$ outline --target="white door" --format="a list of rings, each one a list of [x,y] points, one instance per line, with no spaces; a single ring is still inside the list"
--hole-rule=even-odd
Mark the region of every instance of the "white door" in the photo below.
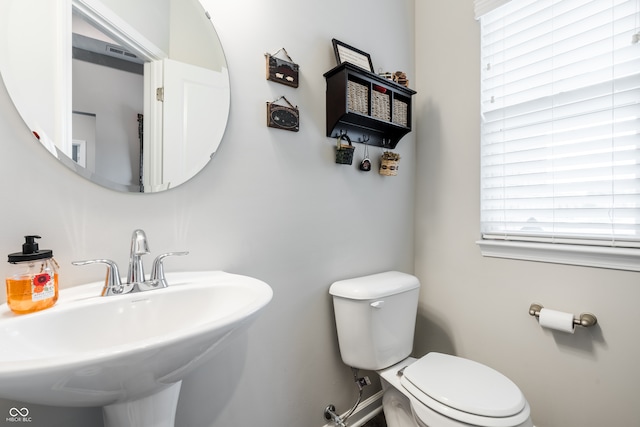
[[[168,59],[164,59],[164,68],[163,136],[163,183],[166,188],[172,188],[188,180],[205,166],[215,152],[224,131],[224,124],[227,118],[229,101],[229,88],[225,77],[222,73]]]

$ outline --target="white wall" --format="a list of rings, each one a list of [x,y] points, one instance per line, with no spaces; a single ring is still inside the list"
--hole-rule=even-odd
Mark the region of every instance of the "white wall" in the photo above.
[[[335,37],[372,54],[374,65],[390,71],[403,70],[413,77],[413,0],[387,1],[356,0],[344,1],[285,0],[279,2],[206,0],[226,53],[231,77],[232,106],[227,132],[214,160],[191,182],[162,194],[120,194],[80,179],[55,161],[35,143],[0,84],[0,186],[4,200],[0,216],[0,255],[19,251],[25,234],[40,233],[42,248],[52,248],[60,266],[61,287],[66,288],[103,277],[102,267],[72,267],[71,260],[108,257],[125,267],[132,229],[145,228],[153,256],[166,250],[189,250],[191,255],[168,262],[168,270],[217,269],[258,277],[273,286],[274,300],[245,336],[236,339],[218,359],[198,370],[183,382],[177,425],[191,427],[320,426],[325,423],[322,414],[326,404],[333,403],[341,410],[348,410],[356,396],[349,369],[340,362],[328,286],[335,280],[391,269],[412,272],[415,175],[415,131],[400,141],[401,167],[398,177],[387,177],[334,163],[334,141],[325,137],[325,83],[322,74],[336,65],[330,40]],[[28,404],[35,427],[100,426],[100,411],[92,409],[51,408]],[[265,52],[275,52],[283,46],[301,67],[300,88],[294,89],[265,79]],[[301,110],[301,132],[289,132],[266,127],[266,104],[284,95]],[[17,403],[0,399],[0,419]],[[0,263],[0,275],[6,275],[7,263]],[[356,158],[364,152],[358,145]]]
[[[169,52],[170,46],[170,35],[167,29],[169,28],[171,4],[170,0],[138,0],[134,1],[126,0],[101,0],[109,9],[138,31],[160,49],[165,52]]]
[[[640,319],[637,303],[640,299],[640,275],[636,273],[518,261],[483,258],[475,242],[479,236],[479,28],[473,17],[473,0],[457,1],[418,0],[416,4],[416,66],[418,98],[417,123],[416,272],[423,283],[415,352],[420,355],[432,350],[450,352],[483,362],[505,373],[522,388],[532,407],[534,421],[538,427],[640,426],[640,412],[637,405],[640,368],[637,359],[640,346],[635,329]],[[542,330],[527,311],[533,301],[551,308],[576,313],[591,311],[598,317],[599,325],[591,329],[579,329],[573,336]]]

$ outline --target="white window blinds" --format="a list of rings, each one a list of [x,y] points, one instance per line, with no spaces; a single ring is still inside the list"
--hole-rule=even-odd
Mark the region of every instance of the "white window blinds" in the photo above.
[[[640,247],[640,45],[638,41],[640,0],[513,0],[485,14],[480,18],[482,41],[481,110],[482,114],[481,151],[481,230],[483,239],[496,239]]]
[[[510,1],[511,0],[474,0],[474,10],[476,18],[479,18],[485,14]]]

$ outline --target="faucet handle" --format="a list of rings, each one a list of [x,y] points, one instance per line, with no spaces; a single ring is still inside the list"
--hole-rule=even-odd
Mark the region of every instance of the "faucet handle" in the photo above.
[[[151,282],[156,282],[161,287],[167,287],[168,285],[165,278],[164,270],[164,266],[163,262],[164,258],[171,256],[184,256],[189,254],[188,250],[181,252],[170,252],[162,254],[157,256],[154,261],[152,267],[151,277],[150,278]]]
[[[107,296],[125,293],[124,289],[122,285],[117,264],[115,262],[108,259],[96,259],[92,260],[74,261],[71,263],[77,266],[81,266],[91,264],[107,264],[107,271],[105,279],[105,283],[100,296]]]

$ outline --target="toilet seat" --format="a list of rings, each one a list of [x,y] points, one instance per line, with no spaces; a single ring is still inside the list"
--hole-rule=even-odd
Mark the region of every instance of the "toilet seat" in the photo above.
[[[511,427],[520,425],[529,419],[530,408],[519,388],[510,380],[500,373],[484,365],[464,358],[432,352],[406,367],[400,380],[402,387],[409,392],[416,416],[420,417],[427,416],[433,411],[452,419],[476,426],[495,427]]]

